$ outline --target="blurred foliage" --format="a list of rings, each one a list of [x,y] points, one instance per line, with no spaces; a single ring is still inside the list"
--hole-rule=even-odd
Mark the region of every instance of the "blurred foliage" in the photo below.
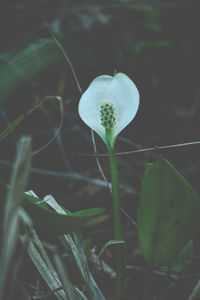
[[[170,270],[174,271],[175,272],[180,272],[184,270],[187,266],[191,264],[192,260],[194,257],[194,242],[192,238],[179,253],[175,259],[170,265]],[[164,271],[168,271],[169,269],[168,267],[164,267],[162,268]]]
[[[14,55],[7,59],[6,63],[1,67],[0,72],[0,80],[1,84],[0,89],[0,94],[2,100],[11,93],[14,93],[17,86],[23,82],[27,82],[32,81],[33,76],[50,65],[58,61],[61,56],[61,54],[59,50],[52,39],[40,39],[40,40],[30,45],[18,53]]]
[[[140,42],[135,44],[134,50],[136,54],[141,54],[142,50],[146,48],[156,47],[160,48],[161,47],[166,47],[171,46],[171,42],[169,41],[159,41],[155,42],[147,41],[142,41]]]
[[[20,124],[24,117],[24,116],[22,113],[17,119],[12,122],[9,126],[0,133],[0,142],[8,135]]]

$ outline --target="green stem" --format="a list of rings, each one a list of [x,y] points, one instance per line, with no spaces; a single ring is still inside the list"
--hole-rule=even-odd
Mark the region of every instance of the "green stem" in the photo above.
[[[122,240],[122,227],[121,220],[120,207],[119,186],[118,179],[117,160],[114,148],[111,144],[110,132],[108,131],[106,135],[107,139],[107,148],[109,156],[110,169],[111,177],[112,188],[113,206],[113,210],[114,232],[114,238],[117,240]],[[125,258],[125,249],[124,244],[119,244],[115,246],[115,250],[116,272],[116,289],[115,300],[123,300],[124,280]]]

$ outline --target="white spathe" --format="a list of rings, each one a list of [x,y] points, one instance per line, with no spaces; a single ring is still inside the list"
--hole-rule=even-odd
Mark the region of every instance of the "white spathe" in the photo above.
[[[86,124],[100,136],[106,144],[105,129],[101,124],[101,114],[100,112],[102,103],[106,101],[112,103],[115,111],[115,116],[116,122],[113,128],[113,143],[117,135],[132,121],[136,114],[139,106],[139,93],[137,88],[133,81],[129,77],[123,73],[118,73],[112,77],[108,75],[103,75],[99,76],[93,80],[87,89],[81,97],[78,108],[79,114],[81,118],[84,122]]]

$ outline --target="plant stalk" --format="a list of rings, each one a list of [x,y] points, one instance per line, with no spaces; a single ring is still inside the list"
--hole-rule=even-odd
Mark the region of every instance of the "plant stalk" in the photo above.
[[[122,233],[122,227],[121,220],[120,207],[119,186],[118,177],[117,160],[114,148],[111,144],[109,137],[107,140],[107,148],[109,156],[109,160],[111,177],[112,189],[113,207],[113,211],[114,233],[114,238],[117,240],[123,240]],[[125,245],[123,244],[119,244],[115,246],[115,252],[116,274],[116,281],[115,300],[122,300],[123,298],[124,286],[124,281],[125,259]]]

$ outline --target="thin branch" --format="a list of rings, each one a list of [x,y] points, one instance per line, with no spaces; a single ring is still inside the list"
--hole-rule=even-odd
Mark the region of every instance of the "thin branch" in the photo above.
[[[71,70],[78,89],[81,95],[82,95],[83,92],[79,82],[78,77],[69,56],[66,52],[62,45],[58,40],[48,24],[47,23],[47,27],[52,37],[52,38],[56,44],[63,54]],[[103,171],[99,160],[98,158],[98,154],[97,150],[96,143],[93,130],[91,130],[91,134],[92,142],[94,150],[94,156],[96,157],[96,161],[97,165],[102,177],[107,184],[110,190],[111,190],[111,185],[109,184]]]
[[[91,134],[93,145],[94,150],[95,154],[94,154],[96,158],[96,162],[99,170],[103,179],[107,184],[112,195],[112,188],[111,183],[109,183],[103,171],[99,160],[98,157],[99,153],[98,155],[96,144],[94,135],[94,131],[92,130],[91,129]]]
[[[200,141],[195,141],[193,142],[188,142],[184,143],[176,144],[161,146],[156,145],[153,147],[145,148],[137,150],[127,151],[122,152],[118,152],[115,154],[120,156],[123,155],[128,155],[132,154],[145,152],[150,151],[157,151],[165,149],[169,149],[176,148],[184,147],[197,145],[199,144],[200,146]],[[73,155],[82,156],[90,156],[95,157],[96,155],[97,154],[87,153],[89,154],[79,153],[73,153]],[[107,154],[102,154],[98,153],[98,156],[102,157],[106,156],[105,157],[109,155]]]
[[[82,174],[75,172],[64,172],[48,170],[36,168],[31,168],[31,171],[29,171],[33,174],[43,175],[47,176],[60,178],[67,179],[71,179],[84,182],[90,184],[96,185],[101,187],[104,188],[108,188],[108,184],[103,180],[96,178],[91,178],[85,175],[86,174]],[[120,190],[125,193],[133,195],[138,195],[138,192],[134,189],[131,187],[127,186],[123,184],[120,184]],[[0,159],[0,165],[3,165],[11,168],[12,166],[13,168],[13,163],[10,162],[6,160]]]
[[[76,72],[70,59],[68,55],[61,44],[58,40],[48,24],[46,24],[48,29],[50,33],[52,38],[56,44],[63,54],[63,55],[67,62],[72,72],[72,74],[74,78],[75,82],[80,93],[81,94],[82,94],[82,90],[77,76],[76,73]]]
[[[48,147],[56,138],[59,134],[62,128],[64,119],[64,112],[63,101],[61,97],[59,96],[47,96],[41,101],[37,104],[27,112],[27,115],[31,114],[35,109],[39,107],[42,103],[52,99],[59,101],[60,111],[61,116],[60,119],[59,125],[57,129],[55,130],[54,134],[49,140],[49,141],[42,146],[38,149],[37,149],[32,152],[32,156],[36,155]]]
[[[128,265],[126,265],[126,268],[127,270],[141,273],[144,273],[146,269],[142,267],[138,266]],[[156,275],[163,277],[167,277],[168,275],[168,273],[163,271],[155,270],[152,272]],[[178,280],[179,278],[180,277],[175,274],[170,274],[170,278],[174,280]]]

